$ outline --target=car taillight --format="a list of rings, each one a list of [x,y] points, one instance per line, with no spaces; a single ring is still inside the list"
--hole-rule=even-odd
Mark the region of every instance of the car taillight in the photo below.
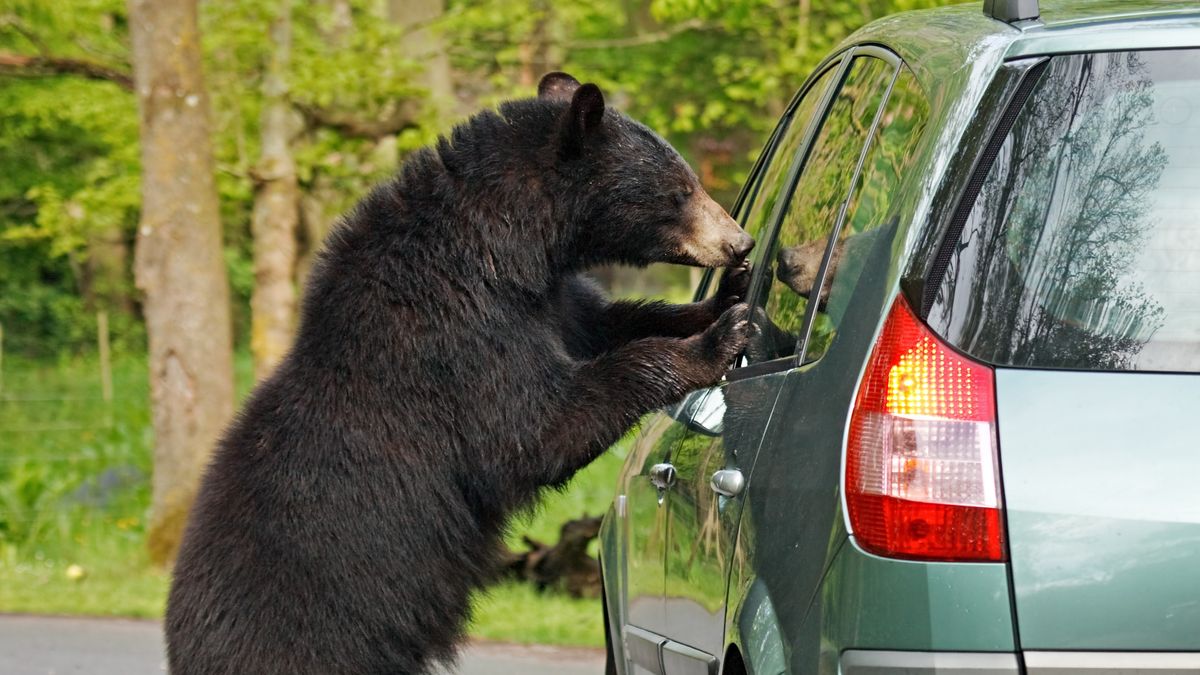
[[[894,302],[869,361],[855,401],[848,438],[845,493],[851,528],[861,548],[884,557],[945,561],[1000,561],[1005,559],[998,470],[993,371],[988,367],[974,362],[949,349],[918,319],[902,296]]]

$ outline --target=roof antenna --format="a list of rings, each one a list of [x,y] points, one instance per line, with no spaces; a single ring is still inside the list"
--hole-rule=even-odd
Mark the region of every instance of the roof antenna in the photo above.
[[[1009,24],[1021,21],[1038,19],[1040,12],[1038,0],[984,0],[983,13],[989,17]]]

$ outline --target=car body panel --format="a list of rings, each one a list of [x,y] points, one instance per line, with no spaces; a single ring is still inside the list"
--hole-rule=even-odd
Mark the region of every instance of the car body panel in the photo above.
[[[614,656],[613,663],[617,675],[626,675],[626,665],[623,659],[624,650],[621,641],[621,631],[626,622],[623,603],[624,593],[624,535],[621,531],[626,523],[624,516],[625,498],[623,494],[617,494],[611,507],[605,512],[598,535],[598,557],[601,562],[602,611],[607,645]]]
[[[1091,25],[1068,32],[1054,29],[1032,29],[1024,34],[1021,39],[1014,41],[1006,54],[1006,58],[1021,58],[1036,55],[1046,55],[1100,51],[1114,51],[1194,47],[1200,43],[1200,15],[1194,7],[1193,14],[1156,20],[1149,25],[1140,23],[1116,26],[1108,25]]]
[[[1028,649],[1200,650],[1200,492],[1195,485],[1200,471],[1200,443],[1190,415],[1200,410],[1200,378],[1194,375],[998,369],[996,379],[1001,458],[1016,605],[1022,646]]]
[[[992,113],[1013,91],[1017,78],[1011,75],[997,86],[1006,54],[1017,31],[1005,28],[997,35],[997,22],[988,19],[977,9],[968,13],[961,6],[901,14],[875,21],[849,37],[841,47],[848,48],[858,44],[880,44],[897,52],[926,93],[929,107],[928,131],[916,150],[918,166],[923,167],[900,186],[894,199],[903,236],[897,243],[896,259],[906,261],[920,257],[937,240],[937,231],[953,210],[952,204],[961,189],[957,181],[969,172],[980,145],[979,139],[989,132]],[[1008,67],[1018,73],[1028,66]]]
[[[921,563],[884,559],[862,551],[850,540],[842,538],[842,545],[827,551],[832,561],[810,606],[800,620],[779,615],[775,602],[787,603],[786,589],[778,589],[774,596],[762,578],[750,577],[731,582],[731,594],[739,588],[742,601],[731,615],[730,634],[752,673],[838,673],[838,655],[850,649],[1012,653],[1016,647],[1006,566],[1002,564]]]
[[[751,476],[730,582],[727,642],[735,643],[754,672],[775,672],[773,663],[787,663],[787,672],[812,672],[822,654],[825,602],[846,598],[825,593],[830,565],[845,541],[846,530],[839,506],[839,492],[845,425],[859,375],[882,321],[885,308],[898,292],[911,226],[924,222],[939,185],[934,173],[914,173],[899,186],[893,198],[896,216],[890,228],[879,237],[850,305],[855,309],[845,317],[838,336],[822,359],[790,372]],[[930,113],[935,120],[915,151],[924,165],[954,166],[949,158],[935,160],[977,121],[965,105],[953,103],[948,95],[940,111]],[[1000,60],[997,52],[994,69],[983,68],[964,75],[972,100],[985,96]],[[1007,604],[1007,582],[1002,573],[989,572],[987,578],[1002,584],[988,591]],[[979,616],[990,628],[1011,618],[1005,605],[1003,615]],[[930,643],[924,636],[910,634],[912,644],[892,647],[920,649]],[[1011,625],[1007,643],[988,640],[984,644],[996,649],[1012,643]],[[1007,82],[999,94],[1006,97],[1013,87]],[[775,654],[776,645],[786,645],[785,653]],[[859,566],[854,573],[879,569]],[[817,420],[837,421],[828,425],[817,424]]]
[[[1073,28],[1087,24],[1103,24],[1134,19],[1156,19],[1160,17],[1182,14],[1195,14],[1198,8],[1195,4],[1173,0],[1048,0],[1040,3],[1041,14],[1037,23],[1054,28]]]
[[[1167,0],[1071,0],[1067,1],[1041,0],[1041,17],[1035,20],[1007,24],[983,15],[980,2],[907,12],[882,18],[863,27],[848,37],[838,49],[857,44],[883,44],[896,51],[917,73],[920,78],[932,85],[944,80],[953,89],[957,71],[995,66],[997,61],[1034,55],[1128,49],[1145,49],[1194,46],[1198,43],[1188,34],[1200,28],[1200,4]]]
[[[838,553],[822,586],[822,595],[814,605],[812,620],[820,622],[823,639],[838,652],[847,649],[898,649],[908,651],[943,651],[1012,652],[1015,646],[1005,564],[922,563],[881,558],[862,551],[851,539]],[[795,672],[804,672],[803,664],[796,664]],[[852,612],[842,611],[845,607],[854,607]]]

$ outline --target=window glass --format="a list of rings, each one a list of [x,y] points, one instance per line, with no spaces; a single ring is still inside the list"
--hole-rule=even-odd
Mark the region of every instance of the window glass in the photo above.
[[[743,228],[754,238],[758,245],[751,256],[756,265],[764,245],[762,238],[767,236],[766,227],[775,211],[776,205],[788,181],[789,170],[802,146],[813,115],[822,101],[825,93],[839,68],[835,64],[823,72],[813,83],[784,122],[786,127],[777,133],[779,138],[770,157],[755,175],[753,185],[736,216]],[[719,285],[713,281],[706,290],[706,298],[714,293]]]
[[[771,249],[763,257],[764,274],[760,277],[770,284],[766,294],[765,311],[756,313],[755,320],[759,328],[747,351],[749,362],[759,362],[793,355],[816,274],[828,240],[840,213],[850,187],[850,182],[868,133],[887,88],[894,75],[894,66],[873,57],[856,57],[850,65],[843,84],[833,100],[820,130],[815,139],[790,198]]]
[[[953,343],[979,358],[998,364],[1104,370],[1200,371],[1200,164],[1200,50],[1076,54],[1052,59],[1014,124],[975,201],[928,319]]]
[[[828,348],[845,313],[868,256],[877,246],[888,244],[879,240],[889,229],[882,226],[891,221],[894,194],[901,180],[911,168],[916,156],[916,147],[928,119],[928,100],[908,69],[901,69],[880,117],[878,126],[868,144],[861,171],[851,191],[845,220],[838,233],[828,272],[821,287],[819,303],[806,349],[805,362],[819,359]]]
[[[768,165],[764,168],[759,188],[749,201],[750,206],[742,225],[757,240],[774,212],[778,201],[786,186],[789,170],[802,146],[814,112],[822,101],[825,91],[839,68],[835,66],[828,69],[817,79],[798,103],[792,114],[789,126],[777,145]]]

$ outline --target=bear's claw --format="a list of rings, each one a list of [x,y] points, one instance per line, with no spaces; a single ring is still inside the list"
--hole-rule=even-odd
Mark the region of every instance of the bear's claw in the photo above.
[[[718,316],[736,304],[745,300],[749,287],[751,267],[749,260],[744,260],[737,265],[726,268],[726,272],[721,280],[714,298],[714,314]]]
[[[716,376],[718,380],[744,349],[751,334],[750,309],[746,303],[737,303],[725,310],[717,320],[703,334],[704,357],[717,371]]]

